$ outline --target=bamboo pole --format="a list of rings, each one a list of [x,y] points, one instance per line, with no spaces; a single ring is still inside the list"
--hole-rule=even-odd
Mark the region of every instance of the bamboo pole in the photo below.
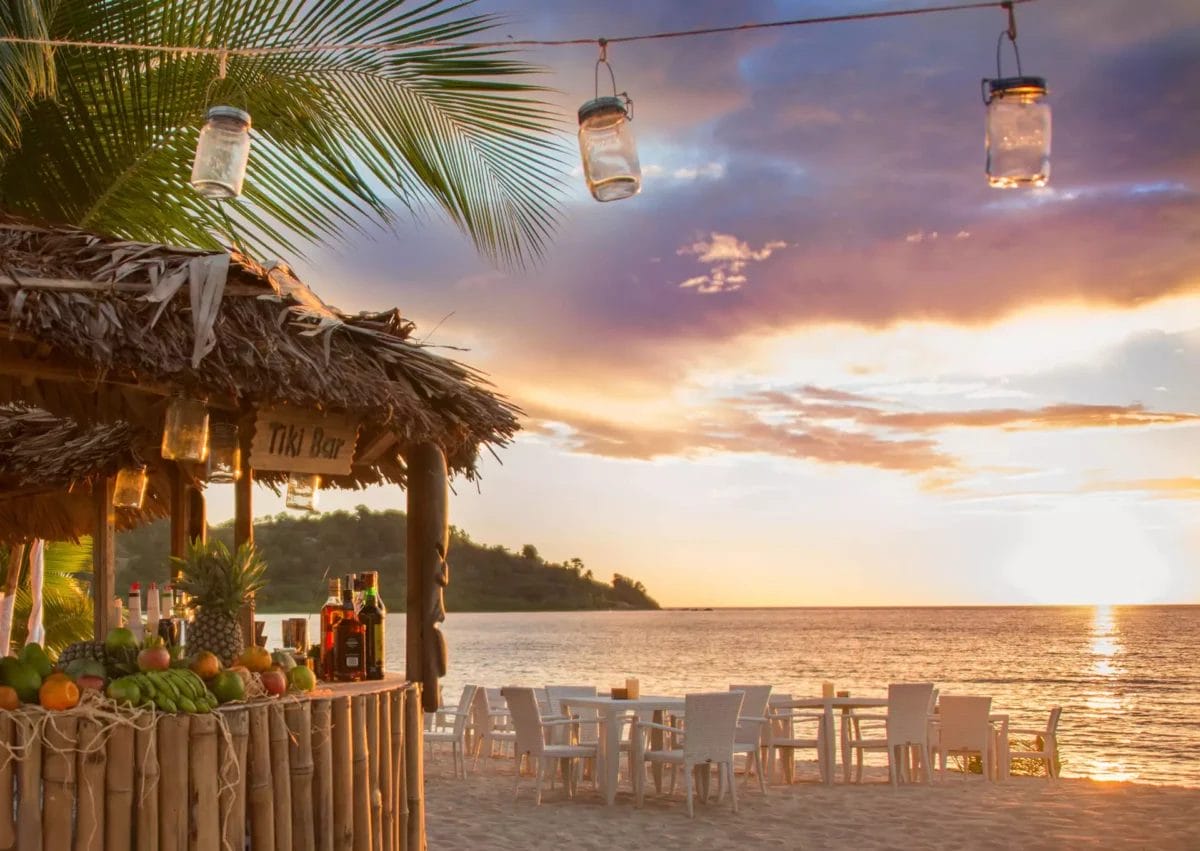
[[[134,730],[123,724],[118,724],[110,731],[107,743],[105,765],[106,776],[105,793],[105,846],[108,851],[131,848],[133,844],[134,778],[135,769]]]
[[[289,758],[289,736],[282,705],[276,702],[268,706],[270,741],[271,778],[273,790],[275,833],[275,848],[279,851],[289,851],[293,848],[292,839],[292,812]]]
[[[212,714],[199,714],[190,718],[189,753],[190,779],[188,797],[189,810],[188,825],[188,851],[213,851],[219,847],[221,832],[218,796],[219,776],[217,720]]]
[[[112,475],[98,478],[93,484],[93,518],[92,547],[93,577],[92,581],[93,613],[93,638],[103,641],[108,632],[115,624],[111,623],[112,601],[115,595],[115,510],[112,503],[115,490],[115,479]]]
[[[76,830],[74,851],[103,851],[105,840],[105,784],[106,764],[105,736],[98,722],[83,718],[78,725],[78,756],[77,771],[79,780]]]
[[[382,808],[380,770],[381,762],[380,758],[379,701],[379,694],[373,693],[365,696],[367,746],[368,758],[368,784],[372,845],[376,851],[384,848],[382,837]]]
[[[313,812],[313,780],[314,768],[312,742],[312,713],[310,700],[288,703],[284,711],[289,743],[288,755],[291,779],[291,819],[292,847],[300,851],[315,851],[315,842]]]
[[[381,838],[383,851],[395,851],[394,828],[394,800],[392,776],[392,735],[391,714],[392,692],[386,691],[379,694],[378,705],[378,759],[379,794],[381,813]]]
[[[75,752],[77,745],[77,718],[70,716],[50,716],[44,728],[45,753],[43,762],[42,807],[43,812],[42,831],[44,846],[49,849],[67,849],[71,847],[76,787]]]
[[[0,757],[0,801],[7,801],[8,805],[0,807],[0,851],[13,851],[16,844],[16,826],[14,816],[13,804],[16,800],[16,784],[15,757],[8,751],[14,744],[15,725],[11,714],[4,712],[0,714],[0,750],[5,751]]]
[[[18,767],[19,794],[17,814],[17,851],[42,851],[42,816],[41,793],[42,761],[42,740],[28,715],[17,718],[16,725],[17,740],[24,753]]]
[[[249,707],[249,724],[247,798],[251,843],[251,847],[257,851],[270,851],[275,848],[275,823],[271,773],[268,707],[264,705]]]
[[[331,733],[331,708],[329,699],[312,700],[312,746],[314,765],[313,814],[315,845],[317,851],[333,851],[334,845],[333,818],[334,809],[333,756]]]
[[[219,767],[223,771],[220,796],[220,811],[222,820],[223,851],[241,851],[245,848],[246,820],[247,755],[249,724],[249,713],[244,707],[237,707],[221,713],[230,732],[229,742],[223,736],[218,739]]]
[[[157,727],[159,764],[166,770],[161,770],[158,787],[159,807],[159,851],[184,851],[188,846],[189,715],[183,714],[164,714],[158,718]]]
[[[409,816],[407,794],[406,755],[404,734],[407,688],[400,688],[393,692],[392,736],[393,770],[395,779],[393,792],[396,810],[396,845],[400,851],[408,851],[408,830]]]
[[[366,695],[357,695],[352,698],[352,713],[353,811],[354,832],[353,843],[354,851],[372,851],[371,809],[370,802],[368,742],[366,718]]]
[[[332,744],[334,848],[343,851],[353,848],[354,831],[352,803],[350,697],[333,698],[331,733]]]
[[[422,739],[423,731],[420,686],[414,683],[406,690],[405,725],[404,733],[405,744],[406,783],[408,806],[408,851],[425,851],[423,771],[423,758]]]
[[[136,843],[137,851],[159,851],[159,824],[158,787],[160,776],[159,768],[156,724],[147,729],[137,729],[135,736],[135,778],[134,787],[137,805],[137,820]]]

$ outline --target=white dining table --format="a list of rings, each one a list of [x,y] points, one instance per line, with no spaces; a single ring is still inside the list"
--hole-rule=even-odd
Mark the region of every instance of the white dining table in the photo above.
[[[601,793],[608,805],[614,804],[617,791],[622,727],[629,713],[653,711],[655,723],[662,723],[664,712],[680,712],[684,709],[685,701],[683,697],[667,696],[641,696],[636,699],[615,699],[605,696],[569,696],[560,699],[563,715],[570,715],[575,710],[581,708],[592,708],[597,710],[599,724],[596,775]],[[656,731],[654,735],[662,736]]]
[[[856,697],[815,697],[771,702],[771,709],[822,709],[822,738],[825,752],[820,767],[823,782],[831,785],[834,781],[834,767],[836,763],[835,709],[847,712],[852,709],[887,708],[888,698]],[[843,739],[843,767],[847,781],[849,770],[849,747]]]

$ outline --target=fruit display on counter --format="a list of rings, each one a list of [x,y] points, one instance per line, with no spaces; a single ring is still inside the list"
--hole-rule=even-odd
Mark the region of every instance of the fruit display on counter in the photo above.
[[[189,598],[189,605],[195,612],[195,619],[189,628],[187,643],[191,652],[208,651],[216,655],[224,665],[231,665],[243,652],[246,645],[238,619],[242,607],[264,583],[265,562],[251,545],[245,544],[232,552],[220,541],[190,544],[186,557],[174,560],[182,575],[175,582],[175,590],[184,592]]]

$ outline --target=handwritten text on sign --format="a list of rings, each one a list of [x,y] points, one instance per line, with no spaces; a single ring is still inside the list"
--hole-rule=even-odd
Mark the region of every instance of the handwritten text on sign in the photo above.
[[[318,414],[301,410],[266,409],[258,411],[250,457],[251,468],[328,475],[344,475],[349,473],[354,455],[358,428],[357,423],[344,417]]]

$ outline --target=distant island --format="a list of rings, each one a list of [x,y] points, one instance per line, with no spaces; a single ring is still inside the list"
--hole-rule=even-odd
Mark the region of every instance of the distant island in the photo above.
[[[258,596],[257,610],[268,613],[317,611],[327,596],[327,578],[369,570],[379,571],[382,599],[394,610],[403,610],[405,597],[406,514],[397,510],[375,511],[360,505],[354,512],[338,511],[315,515],[281,514],[255,521],[255,541],[268,562],[268,585]],[[466,532],[452,526],[450,552],[451,580],[445,595],[449,612],[556,611],[660,608],[642,583],[617,572],[608,583],[598,580],[578,557],[559,563],[544,561],[534,544],[526,544],[518,553],[500,545],[488,546],[472,541]],[[132,581],[164,583],[168,578],[169,526],[166,520],[117,535],[117,588],[123,592]],[[210,534],[231,544],[233,527],[228,523],[210,528]]]

